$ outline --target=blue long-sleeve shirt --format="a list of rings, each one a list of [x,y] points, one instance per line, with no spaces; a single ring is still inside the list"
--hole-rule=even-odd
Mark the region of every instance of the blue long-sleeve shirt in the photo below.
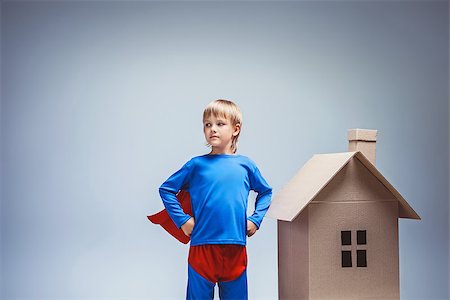
[[[249,158],[243,155],[221,154],[208,154],[194,157],[186,163],[160,186],[159,192],[166,210],[179,229],[191,216],[184,213],[176,197],[179,190],[187,190],[190,195],[195,225],[191,234],[191,245],[214,244],[235,244],[246,245],[247,219],[251,221],[259,228],[263,218],[270,205],[272,194],[272,189],[265,180],[254,162]],[[252,215],[247,218],[248,195],[251,189],[258,193],[255,203],[255,209]]]

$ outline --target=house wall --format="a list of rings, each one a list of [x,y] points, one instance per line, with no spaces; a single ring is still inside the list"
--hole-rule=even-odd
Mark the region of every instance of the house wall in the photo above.
[[[398,203],[389,192],[374,176],[370,174],[358,160],[354,157],[308,206],[309,212],[308,226],[309,232],[309,299],[361,299],[365,298],[380,299],[399,299],[398,219]],[[341,264],[341,250],[352,250],[352,267],[343,268]],[[367,267],[357,267],[356,260],[356,249],[367,250]],[[352,246],[341,246],[341,230],[352,230]],[[356,230],[367,230],[367,245],[356,245]]]
[[[310,212],[309,228],[310,232],[309,244],[310,282],[310,299],[359,299],[364,298],[399,299],[398,248],[398,232],[396,212],[397,208],[396,202],[340,203],[330,203],[311,204],[309,208]],[[367,249],[367,268],[356,267],[356,249]],[[341,264],[341,250],[351,250],[353,267],[344,269]],[[340,234],[341,230],[352,230],[352,246],[341,246]],[[361,246],[356,244],[356,230],[367,230],[367,245]]]
[[[309,269],[308,224],[308,207],[292,222],[282,221],[278,221],[278,277],[278,291],[279,299],[308,299],[309,295]]]

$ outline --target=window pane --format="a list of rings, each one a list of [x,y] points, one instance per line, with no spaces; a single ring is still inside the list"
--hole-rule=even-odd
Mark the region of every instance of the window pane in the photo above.
[[[351,231],[341,231],[341,244],[344,245],[351,245]]]
[[[352,267],[352,264],[351,251],[342,251],[342,267]]]
[[[366,254],[366,250],[357,250],[357,267],[367,267],[367,261]]]
[[[367,243],[366,240],[366,230],[358,230],[357,233],[357,244],[360,245],[365,245]]]

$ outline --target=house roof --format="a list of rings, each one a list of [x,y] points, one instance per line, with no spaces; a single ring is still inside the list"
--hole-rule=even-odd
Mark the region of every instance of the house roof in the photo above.
[[[280,192],[275,195],[266,216],[273,218],[286,221],[293,221],[302,211],[352,158],[355,157],[387,188],[399,202],[399,218],[421,219],[420,217],[400,194],[384,177],[370,161],[359,151],[349,152],[322,154],[315,154],[283,188]]]

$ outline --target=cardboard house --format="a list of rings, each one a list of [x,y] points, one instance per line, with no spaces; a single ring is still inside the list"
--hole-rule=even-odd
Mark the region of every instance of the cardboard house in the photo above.
[[[399,299],[399,257],[398,218],[421,219],[418,215],[400,194],[375,167],[377,130],[352,129],[348,131],[349,152],[314,155],[284,187],[274,196],[267,215],[278,220],[278,237],[279,299]]]

